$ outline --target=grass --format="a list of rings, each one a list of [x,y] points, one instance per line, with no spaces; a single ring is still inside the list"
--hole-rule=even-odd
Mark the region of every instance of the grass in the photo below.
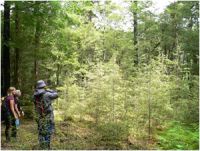
[[[122,141],[119,140],[115,142],[111,141],[106,138],[102,139],[102,136],[106,134],[105,133],[101,134],[100,133],[95,126],[95,123],[88,121],[76,121],[72,120],[74,121],[64,121],[56,122],[56,131],[52,138],[51,148],[53,149],[66,150],[94,150],[99,149],[97,150],[108,149],[135,149],[134,146],[128,145],[127,141],[121,140]],[[12,139],[10,143],[6,143],[4,131],[5,131],[5,125],[1,124],[1,137],[2,135],[1,144],[2,144],[1,149],[6,150],[37,150],[39,149],[38,142],[37,126],[35,121],[31,121],[23,120],[21,123],[20,127],[18,130],[18,136],[16,140]]]
[[[20,129],[18,129],[18,134],[17,139],[12,138],[10,143],[6,143],[5,136],[5,126],[3,123],[1,126],[1,149],[5,149],[8,150],[13,149],[17,149],[26,150],[34,148],[36,145],[37,147],[37,130],[36,123],[35,123],[28,121],[23,121],[21,124]]]
[[[157,132],[156,141],[158,146],[145,146],[145,140],[139,140],[133,137],[130,137],[130,135],[123,123],[113,123],[101,124],[97,126],[94,121],[81,120],[73,119],[64,120],[56,121],[56,131],[52,137],[51,146],[52,149],[63,150],[109,150],[113,149],[118,150],[125,150],[132,149],[130,150],[147,149],[185,149],[183,150],[190,149],[190,150],[199,148],[199,141],[198,125],[192,125],[188,126],[173,122],[169,125],[167,129]],[[38,141],[37,126],[35,121],[26,120],[22,120],[20,127],[18,130],[18,136],[16,140],[12,139],[10,143],[6,143],[5,138],[5,126],[3,123],[1,126],[1,149],[6,150],[39,150]]]
[[[178,122],[171,122],[168,129],[165,130],[158,133],[157,137],[158,141],[158,146],[162,149],[173,149],[190,150],[198,150],[199,148],[199,129],[198,124],[189,125],[185,125]]]

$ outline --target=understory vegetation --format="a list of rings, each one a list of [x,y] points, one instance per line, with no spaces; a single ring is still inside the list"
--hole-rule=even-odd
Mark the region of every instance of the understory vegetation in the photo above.
[[[47,83],[49,89],[57,89],[60,97],[53,102],[56,125],[56,131],[52,139],[52,149],[117,149],[163,149],[199,150],[199,1],[176,1],[168,5],[162,13],[156,13],[151,9],[154,5],[152,1],[124,1],[119,3],[111,1],[5,1],[2,16],[2,75],[1,94],[5,95],[7,85],[14,86],[22,91],[21,103],[25,113],[18,131],[18,139],[6,144],[4,132],[6,126],[2,124],[1,139],[1,149],[38,149],[37,126],[34,117],[34,109],[32,97],[36,81],[42,79]],[[5,31],[4,26],[9,23],[10,30]],[[5,15],[9,11],[9,17]]]

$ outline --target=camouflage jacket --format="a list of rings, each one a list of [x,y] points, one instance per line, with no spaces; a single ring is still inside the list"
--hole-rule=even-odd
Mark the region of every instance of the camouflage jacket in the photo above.
[[[39,102],[40,100],[41,102],[41,98],[43,100],[44,104],[43,104],[45,112],[45,117],[46,117],[52,122],[54,122],[54,117],[52,104],[53,100],[55,100],[58,96],[57,92],[50,90],[40,89],[36,89],[34,93],[34,103],[36,107],[36,113],[39,118],[43,118],[42,117],[38,110],[37,111],[38,106],[38,102],[37,102],[38,100],[36,99],[40,98]]]

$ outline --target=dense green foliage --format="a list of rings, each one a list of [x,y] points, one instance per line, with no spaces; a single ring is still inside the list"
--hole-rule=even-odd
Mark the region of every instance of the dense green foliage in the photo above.
[[[177,122],[172,122],[167,130],[163,132],[157,133],[159,134],[158,139],[160,143],[160,147],[163,149],[169,149],[167,148],[176,149],[184,149],[186,148],[190,150],[191,149],[198,148],[199,146],[199,126],[196,124],[190,125],[190,127],[188,126],[186,126],[176,121]]]
[[[74,124],[85,124],[92,132],[94,140],[84,140],[85,135],[74,139],[76,140],[83,139],[84,145],[74,143],[62,146],[61,144],[75,134],[70,131],[62,132],[62,127],[57,127],[58,131],[56,135],[60,141],[54,140],[54,147],[58,149],[198,149],[199,133],[199,52],[199,3],[195,1],[179,1],[171,3],[162,13],[156,14],[151,11],[152,2],[140,1],[136,3],[131,1],[123,1],[124,6],[112,1],[67,1],[63,2],[53,1],[11,1],[11,8],[15,8],[11,14],[11,38],[9,43],[11,51],[11,83],[23,92],[22,103],[28,120],[33,119],[33,104],[31,99],[36,81],[41,79],[45,80],[50,88],[59,90],[59,97],[54,103],[56,124],[75,120]],[[18,146],[13,149],[24,149]],[[16,63],[19,67],[16,72]],[[87,141],[91,141],[89,147]]]

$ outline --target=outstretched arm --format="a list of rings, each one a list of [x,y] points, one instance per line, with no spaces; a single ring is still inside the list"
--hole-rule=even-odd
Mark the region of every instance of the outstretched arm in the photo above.
[[[56,99],[58,97],[58,93],[54,91],[50,91],[52,92],[49,92],[49,98],[52,99]]]

